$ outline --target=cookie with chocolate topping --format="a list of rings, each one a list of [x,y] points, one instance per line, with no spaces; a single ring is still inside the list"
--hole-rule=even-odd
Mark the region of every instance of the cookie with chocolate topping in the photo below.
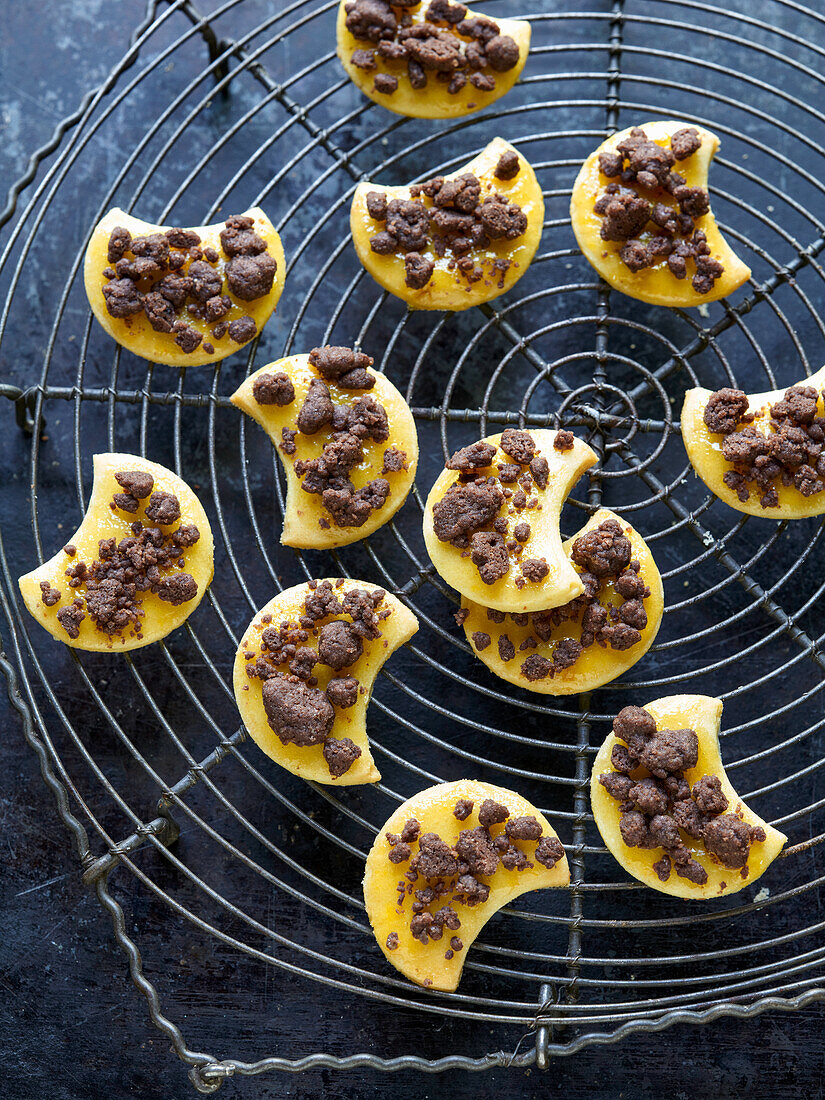
[[[708,130],[671,121],[657,121],[627,129],[608,138],[585,162],[574,185],[571,203],[572,226],[582,252],[603,278],[620,291],[654,305],[689,306],[720,299],[738,288],[750,275],[750,270],[734,253],[721,234],[712,211],[707,188],[709,165],[719,146],[719,138]]]
[[[253,339],[265,325],[278,302],[283,285],[285,262],[279,235],[263,211],[257,208],[227,218],[223,223],[190,229],[151,225],[117,208],[109,211],[93,231],[85,256],[84,277],[86,292],[94,314],[107,333],[132,352],[154,362],[178,366],[196,366],[219,361]]]
[[[213,541],[207,516],[189,486],[172,471],[138,456],[113,453],[94,456],[94,481],[88,506],[77,532],[51,559],[18,581],[26,607],[54,637],[72,647],[93,651],[124,651],[142,647],[162,638],[184,622],[201,600],[213,575]]]
[[[235,658],[233,685],[242,720],[254,741],[277,763],[294,773],[319,782],[346,785],[374,782],[381,778],[370,751],[366,730],[366,712],[375,676],[392,653],[418,630],[416,618],[400,601],[376,585],[338,578],[311,582],[283,591],[257,613],[244,634]]]
[[[417,309],[462,310],[492,299],[511,287],[527,268],[538,246],[543,220],[543,196],[534,172],[526,159],[504,140],[496,138],[468,164],[449,176],[437,176],[416,185],[389,187],[372,183],[358,184],[353,199],[350,220],[354,244],[360,260],[380,285]]]
[[[687,391],[681,417],[682,438],[694,470],[717,496],[737,511],[777,519],[796,519],[825,513],[825,415],[825,367],[798,384],[785,389],[750,394],[728,386],[715,391],[699,387]]]
[[[787,839],[756,815],[737,795],[726,775],[719,750],[719,732],[722,710],[722,701],[705,696],[680,695],[662,698],[643,707],[627,706],[618,715],[594,762],[591,783],[591,800],[596,824],[610,851],[630,874],[661,892],[694,900],[704,900],[735,892],[759,877],[779,852]]]
[[[268,433],[286,470],[287,492],[282,544],[323,549],[345,545],[368,535],[390,519],[402,505],[414,480],[418,455],[417,433],[408,405],[387,376],[372,369],[373,359],[360,350],[342,346],[325,346],[269,364],[247,378],[232,397],[233,403],[253,417]]]
[[[507,428],[503,433],[458,448],[448,459],[427,500],[424,519],[425,542],[432,561],[445,580],[469,600],[506,612],[522,613],[547,609],[579,597],[584,589],[575,568],[563,551],[559,529],[561,507],[580,476],[596,459],[591,447],[568,432]]]
[[[427,988],[450,990],[457,988],[466,954],[487,921],[497,910],[528,890],[567,885],[569,869],[562,844],[545,817],[523,797],[514,792],[477,781],[462,780],[425,789],[398,807],[377,835],[367,859],[363,884],[366,909],[378,943],[391,963],[405,976]]]
[[[384,0],[340,0],[337,27],[338,56],[351,79],[363,93],[395,113],[420,118],[457,118],[477,110],[502,97],[514,86],[525,64],[530,45],[530,25],[526,20],[504,19],[495,21],[468,10],[464,4],[450,0],[425,0],[421,3],[392,4]]]

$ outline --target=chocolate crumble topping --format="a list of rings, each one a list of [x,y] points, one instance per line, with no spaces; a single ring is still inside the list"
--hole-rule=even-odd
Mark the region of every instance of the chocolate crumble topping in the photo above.
[[[664,850],[664,854],[652,866],[660,881],[667,882],[672,872],[701,886],[708,881],[707,871],[691,855],[682,838],[680,830],[702,843],[710,856],[728,868],[746,868],[751,845],[767,839],[763,828],[750,826],[734,813],[726,813],[729,804],[717,775],[704,775],[691,786],[682,773],[696,766],[698,758],[698,738],[694,730],[657,730],[655,720],[643,708],[627,707],[619,713],[613,725],[614,736],[627,745],[614,745],[611,760],[614,770],[600,775],[599,782],[621,806],[620,829],[623,841],[629,847]],[[650,773],[637,781],[630,778],[630,773],[641,767]]]
[[[334,621],[324,625],[319,635],[318,642],[318,653],[321,660],[332,668],[337,671],[350,666],[359,659],[363,651],[363,641],[352,625],[342,621]]]
[[[295,399],[295,391],[294,386],[286,373],[282,371],[271,373],[266,372],[258,376],[253,383],[253,396],[258,405],[275,405],[283,407],[292,403]]]
[[[298,680],[293,680],[277,674],[264,680],[262,691],[263,704],[269,725],[284,744],[291,743],[300,746],[316,745],[326,740],[334,721],[334,709],[325,693]]]
[[[46,606],[50,607],[58,603],[61,597],[61,593],[58,589],[52,588],[49,581],[41,581],[40,586],[42,603]]]
[[[515,178],[520,169],[520,164],[519,159],[514,150],[506,150],[499,158],[494,173],[495,177],[502,180],[509,180]]]
[[[820,395],[812,386],[795,386],[785,391],[784,398],[770,407],[769,435],[750,425],[755,416],[747,412],[747,396],[741,391],[724,387],[711,395],[703,414],[704,423],[711,433],[723,435],[722,454],[731,467],[723,476],[724,482],[744,504],[753,492],[759,494],[761,508],[777,507],[780,503],[776,485],[794,486],[804,498],[815,495],[825,490],[825,418],[817,416],[817,402]]]
[[[440,541],[448,541],[459,546],[467,546],[471,535],[492,521],[497,514],[504,498],[501,491],[492,480],[488,481],[482,479],[481,483],[455,484],[449,488],[442,499],[436,503],[433,509],[434,532]]]
[[[210,356],[215,350],[214,344],[204,340],[204,334],[185,320],[185,315],[208,323],[219,322],[212,331],[213,338],[219,340],[228,332],[230,339],[239,344],[247,342],[256,334],[257,328],[251,317],[243,314],[228,322],[221,321],[233,308],[232,298],[222,293],[224,276],[230,291],[243,302],[252,302],[271,291],[277,267],[265,241],[253,231],[254,220],[243,215],[228,218],[220,235],[223,252],[228,259],[223,274],[216,266],[222,258],[214,248],[198,248],[201,239],[194,231],[175,228],[135,239],[122,227],[115,227],[110,235],[107,256],[111,265],[102,272],[107,282],[102,288],[108,314],[124,320],[143,311],[154,331],[170,335],[175,344],[189,355],[201,346]]]
[[[248,316],[244,316],[229,323],[227,327],[227,333],[231,341],[240,345],[249,341],[254,337],[257,331],[256,325],[252,318]]]
[[[435,269],[435,261],[420,254],[430,249],[437,258],[446,258],[446,270],[452,272],[458,283],[473,284],[486,276],[501,288],[511,261],[500,257],[472,259],[468,254],[474,249],[486,250],[494,240],[515,240],[527,230],[527,218],[520,206],[498,192],[482,196],[482,183],[473,173],[465,173],[452,179],[437,177],[410,188],[411,199],[388,199],[376,191],[367,194],[367,210],[371,217],[384,227],[370,237],[370,250],[380,255],[396,254],[404,257],[406,285],[419,290],[429,283]]]
[[[72,604],[65,607],[57,612],[56,617],[70,638],[75,640],[79,635],[79,628],[80,624],[86,617],[79,603],[74,601]]]
[[[684,178],[673,170],[675,163],[690,158],[701,146],[701,138],[695,128],[683,128],[672,135],[669,149],[649,140],[643,129],[635,128],[614,150],[598,154],[600,172],[611,181],[597,199],[593,210],[602,218],[600,234],[603,240],[623,244],[618,254],[625,265],[634,272],[664,263],[676,279],[687,278],[689,260],[693,265],[692,287],[700,295],[708,294],[724,270],[723,265],[711,256],[705,233],[696,227],[696,221],[710,211],[709,198],[706,189],[686,186]]]
[[[361,751],[349,737],[340,739],[328,738],[324,743],[322,752],[331,774],[335,778],[339,778],[347,772],[355,761],[362,755]]]
[[[479,442],[463,448],[453,454],[446,464],[446,468],[463,472],[490,466],[492,460],[496,453],[496,446],[484,442]]]
[[[477,827],[460,830],[453,846],[434,832],[421,832],[420,823],[414,819],[408,820],[400,834],[387,833],[388,859],[392,864],[408,863],[409,869],[398,882],[397,912],[402,915],[408,896],[410,915],[401,918],[407,922],[411,936],[424,944],[442,939],[446,930],[457,932],[461,927],[460,905],[473,907],[489,899],[490,886],[479,879],[494,876],[500,866],[509,871],[519,872],[534,866],[530,856],[519,844],[536,844],[533,859],[550,869],[564,856],[564,850],[556,837],[543,834],[542,826],[534,815],[511,817],[508,807],[487,798],[480,804]],[[463,823],[473,811],[474,803],[470,799],[457,799],[452,815]],[[464,946],[460,937],[453,934],[445,957],[449,959]],[[505,823],[505,828],[494,836],[490,829]],[[418,852],[412,851],[417,840]]]
[[[382,473],[386,473],[406,471],[409,467],[406,452],[394,446],[385,450],[383,457]]]
[[[381,508],[389,497],[390,485],[384,477],[378,477],[356,490],[349,473],[364,460],[364,446],[367,441],[386,442],[389,437],[389,421],[386,409],[368,393],[355,398],[350,405],[335,405],[326,381],[341,388],[365,390],[373,387],[376,378],[366,369],[374,362],[371,358],[352,349],[332,346],[312,349],[308,360],[327,381],[317,378],[312,380],[297,419],[297,431],[311,436],[326,428],[332,429],[322,452],[316,459],[294,461],[294,469],[305,492],[320,495],[322,505],[337,527],[359,527],[366,523],[372,513]],[[393,446],[384,452],[383,472],[397,472],[407,469],[406,454]],[[280,447],[284,454],[295,454],[295,431],[282,428],[283,442]],[[329,521],[322,517],[319,522],[322,527],[329,527]]]
[[[71,639],[79,636],[79,625],[88,614],[96,629],[109,636],[124,635],[130,630],[138,638],[142,637],[140,626],[143,615],[143,593],[150,592],[175,606],[190,602],[198,595],[198,585],[192,575],[184,570],[184,550],[194,545],[201,537],[195,525],[184,525],[169,533],[136,520],[131,526],[132,534],[118,541],[114,537],[98,540],[98,558],[90,562],[76,558],[76,547],[71,547],[72,564],[65,570],[69,587],[77,592],[72,603],[57,612],[57,619]],[[141,502],[149,499],[144,509],[146,517],[151,523],[162,522],[166,527],[180,518],[180,504],[174,494],[151,492],[155,479],[144,471],[118,471],[115,475],[117,482],[129,492],[114,494],[112,505],[132,513],[137,512]],[[44,603],[54,594],[53,604],[60,599],[58,590],[44,591]],[[154,498],[160,498],[159,510],[152,509]],[[171,519],[156,519],[158,510],[163,517],[171,515]]]
[[[145,513],[148,519],[160,525],[167,526],[179,520],[181,513],[179,500],[174,494],[163,491],[156,491],[151,493],[148,504],[145,505]]]
[[[597,577],[602,577],[622,571],[630,562],[631,550],[630,540],[625,536],[620,525],[616,520],[609,519],[576,540],[573,546],[571,555],[574,562],[588,572]]]
[[[198,588],[197,583],[190,574],[182,572],[163,579],[158,585],[157,592],[159,598],[176,606],[191,601],[197,594]]]
[[[530,432],[508,428],[501,433],[500,448],[519,465],[528,465],[536,454],[536,444]]]

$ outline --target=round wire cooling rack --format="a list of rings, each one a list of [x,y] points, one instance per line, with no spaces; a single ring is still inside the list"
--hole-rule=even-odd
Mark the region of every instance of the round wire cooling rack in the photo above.
[[[454,123],[398,119],[358,96],[333,56],[335,3],[207,2],[153,0],[121,61],[34,157],[2,213],[0,389],[22,430],[2,439],[10,469],[26,467],[32,502],[23,518],[15,478],[3,485],[2,597],[8,691],[80,855],[84,878],[109,914],[135,984],[201,1092],[213,1092],[227,1076],[317,1067],[438,1070],[532,1064],[641,1031],[802,1006],[825,996],[820,910],[823,764],[821,521],[776,524],[731,513],[692,476],[679,435],[678,412],[687,386],[734,384],[752,390],[795,383],[825,362],[822,249],[825,17],[791,0],[731,0],[724,8],[695,0],[557,0],[532,13],[534,44],[522,82],[493,108]],[[421,537],[422,500],[449,452],[507,424],[574,427],[603,458],[584,495],[567,505],[568,531],[603,504],[633,518],[661,565],[668,607],[656,647],[622,680],[590,696],[554,699],[505,688],[474,659],[453,621],[454,597],[429,566]],[[432,782],[468,775],[515,787],[542,808],[565,841],[573,873],[570,888],[523,897],[483,930],[456,994],[426,993],[396,976],[374,945],[359,892],[364,855],[397,802]],[[619,706],[684,690],[725,699],[724,759],[744,797],[791,839],[762,881],[734,896],[694,907],[640,888],[609,857],[593,824],[586,790],[592,758]],[[364,577],[398,594],[420,618],[420,634],[385,667],[370,708],[370,734],[383,782],[339,791],[300,782],[263,758],[239,727],[230,684],[233,652],[248,619],[275,589],[328,573]],[[83,512],[94,451],[135,449],[172,466],[198,491],[216,528],[216,578],[200,609],[168,642],[126,656],[79,654],[56,646],[23,611],[14,578],[48,556]],[[417,420],[422,452],[417,488],[396,520],[362,543],[328,556],[278,546],[284,487],[271,445],[227,400],[243,376],[266,361],[325,342],[359,344],[403,388]],[[114,347],[92,320],[82,290],[81,263],[91,226],[115,203],[150,220],[196,224],[260,203],[279,227],[289,262],[280,309],[246,356],[183,372],[147,364]],[[642,306],[608,290],[575,249],[568,216],[570,188],[582,158],[612,130],[662,116],[711,127],[724,141],[710,180],[715,211],[727,236],[755,273],[736,298],[691,312]],[[349,244],[348,205],[359,179],[417,180],[458,166],[497,133],[514,141],[538,171],[547,214],[541,250],[515,289],[492,304],[456,315],[410,313],[370,282]],[[225,1050],[204,1053],[165,1010],[184,992],[218,990],[227,1019]],[[314,999],[304,1051],[259,1031],[291,998]],[[163,944],[149,932],[149,912],[164,925]]]

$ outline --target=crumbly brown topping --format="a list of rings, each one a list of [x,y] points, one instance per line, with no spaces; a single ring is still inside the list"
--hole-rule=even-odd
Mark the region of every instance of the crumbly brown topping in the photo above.
[[[627,707],[618,714],[613,726],[614,736],[624,744],[615,744],[611,756],[612,770],[602,774],[598,779],[609,795],[621,803],[620,831],[625,845],[647,849],[663,849],[665,854],[652,866],[661,882],[666,882],[674,868],[677,875],[699,885],[708,882],[707,871],[691,854],[682,837],[682,831],[693,839],[701,841],[709,854],[724,866],[747,874],[747,861],[752,843],[766,841],[765,830],[745,823],[736,812],[728,812],[729,804],[717,775],[704,775],[691,786],[682,773],[697,766],[698,738],[694,730],[658,730],[651,714],[640,707]],[[644,777],[634,778],[637,771],[648,772]]]
[[[545,456],[539,453],[534,435],[528,431],[508,428],[501,434],[500,449],[512,461],[493,465],[498,449],[494,445],[481,441],[460,449],[446,462],[446,468],[459,472],[459,478],[433,507],[433,529],[439,540],[450,543],[470,558],[485,583],[492,584],[506,576],[513,567],[518,567],[514,582],[519,589],[530,583],[540,583],[548,574],[550,568],[544,558],[523,557],[524,545],[530,537],[530,525],[521,517],[525,510],[542,509],[536,491],[548,487],[549,465]],[[505,503],[507,515],[498,515]]]
[[[494,173],[495,177],[502,180],[509,180],[514,178],[520,170],[520,162],[518,156],[514,150],[506,150],[498,159]]]
[[[411,199],[390,199],[379,192],[368,192],[367,209],[372,219],[384,226],[370,238],[371,250],[380,255],[404,255],[406,286],[419,290],[429,282],[435,269],[435,262],[421,254],[430,248],[438,259],[447,258],[446,269],[454,273],[456,281],[468,286],[484,278],[487,286],[494,283],[501,289],[511,261],[501,258],[474,260],[470,254],[474,250],[488,249],[492,241],[501,240],[514,241],[526,232],[528,221],[521,207],[496,190],[482,195],[482,182],[470,172],[451,179],[437,177],[410,188]]]
[[[265,372],[257,377],[253,383],[253,396],[258,405],[276,405],[282,407],[291,404],[295,399],[295,391],[294,386],[286,373],[281,370],[273,373]]]
[[[327,434],[322,453],[315,459],[295,461],[293,465],[304,492],[319,495],[329,519],[320,517],[320,526],[361,527],[372,513],[384,506],[390,494],[390,482],[382,475],[356,490],[350,472],[364,462],[365,444],[388,442],[389,422],[386,409],[367,392],[375,386],[375,377],[368,368],[372,366],[372,358],[351,348],[326,346],[311,350],[308,361],[322,377],[312,379],[297,415],[295,428],[282,427],[281,452],[288,457],[296,454],[296,434],[315,435],[324,430]],[[254,394],[259,403],[285,405],[294,401],[294,387],[285,373],[260,376],[255,385],[260,389]],[[384,450],[381,474],[394,474],[408,470],[407,454],[393,446]],[[335,403],[330,386],[346,391],[361,391],[360,396],[351,398],[346,392],[347,403]]]
[[[549,656],[536,652],[528,652],[519,666],[522,674],[530,683],[549,678],[574,665],[584,650],[595,644],[622,652],[639,642],[648,620],[644,602],[651,594],[640,572],[640,561],[631,558],[631,543],[620,524],[615,519],[608,519],[575,541],[571,553],[572,560],[579,568],[584,590],[581,596],[560,607],[527,614],[511,614],[508,618],[518,627],[530,626],[530,631],[520,644],[518,652],[536,650],[540,643],[549,643],[557,627],[566,622],[581,623],[580,638],[562,637],[556,640]],[[509,635],[502,629],[497,640],[499,657],[506,663],[516,658],[517,649]],[[506,622],[508,615],[488,608],[487,619],[500,625]],[[608,585],[622,600],[618,606],[606,598]],[[522,562],[522,572],[527,576],[537,558]],[[529,535],[517,528],[516,538]],[[477,652],[488,647],[475,645],[475,633],[473,639]]]
[[[687,278],[689,261],[693,266],[692,287],[700,295],[708,294],[724,270],[723,265],[711,256],[705,233],[696,227],[696,221],[710,211],[709,197],[706,189],[687,186],[683,176],[673,170],[676,162],[688,159],[701,147],[701,139],[695,128],[683,128],[672,135],[669,149],[649,140],[643,129],[634,128],[615,150],[598,154],[600,172],[612,181],[597,198],[594,209],[602,220],[600,234],[603,240],[621,243],[620,258],[633,273],[665,262],[673,277],[681,280]]]
[[[326,668],[337,674],[352,667],[362,655],[365,641],[382,637],[381,625],[391,614],[391,608],[383,606],[386,594],[384,590],[351,589],[341,597],[331,582],[311,582],[297,619],[274,624],[263,619],[260,648],[245,651],[247,677],[262,680],[262,701],[269,725],[282,742],[303,746],[323,744],[323,755],[333,778],[340,778],[363,753],[350,738],[330,738],[336,711],[351,708],[364,688],[354,675],[335,675],[328,680],[325,690],[319,686],[318,668]]]
[[[458,482],[451,486],[433,509],[434,531],[439,540],[451,542],[457,548],[466,548],[469,544],[469,537],[494,519],[504,498],[493,477],[464,484]]]
[[[328,737],[324,744],[322,752],[331,774],[334,778],[339,778],[347,772],[355,761],[362,755],[361,749],[349,738],[336,739]]]
[[[52,588],[49,581],[41,581],[39,586],[41,590],[41,599],[43,604],[50,607],[58,603],[61,598],[61,594],[59,589]]]
[[[479,91],[492,92],[496,86],[495,74],[509,71],[519,63],[519,46],[511,36],[501,35],[499,24],[482,17],[467,19],[467,9],[463,4],[442,0],[430,0],[423,22],[414,23],[407,9],[416,3],[381,0],[353,0],[345,6],[347,31],[359,41],[372,44],[372,48],[357,47],[351,55],[352,64],[365,72],[376,71],[379,60],[390,67],[392,72],[377,72],[374,79],[374,91],[390,96],[396,91],[401,80],[406,79],[415,91],[426,88],[431,78],[445,84],[450,95],[455,95],[469,83]]]
[[[520,871],[534,866],[533,860],[550,869],[564,856],[564,849],[555,836],[545,835],[538,819],[532,815],[512,818],[508,807],[486,798],[478,809],[478,826],[461,830],[453,846],[433,832],[421,833],[419,821],[410,818],[400,834],[385,833],[388,846],[387,858],[393,865],[408,864],[408,869],[398,883],[397,912],[403,915],[407,899],[412,898],[408,925],[412,936],[423,944],[443,939],[445,929],[456,932],[462,925],[456,905],[472,907],[488,900],[491,886],[480,880],[495,875],[500,866],[509,871]],[[458,799],[452,815],[463,823],[473,811],[474,803],[467,799]],[[449,959],[464,947],[461,938],[452,936],[445,957]],[[398,944],[398,934],[392,931],[386,945],[393,939],[393,950]],[[521,844],[536,844],[531,858]],[[490,828],[506,823],[494,836]]]
[[[777,507],[779,503],[777,484],[792,486],[806,498],[825,491],[825,418],[817,415],[817,402],[820,395],[814,387],[796,386],[785,391],[784,399],[770,406],[770,434],[766,435],[751,425],[755,414],[748,414],[748,400],[743,391],[724,387],[711,395],[703,413],[704,423],[710,432],[724,436],[721,454],[732,467],[723,475],[723,481],[744,504],[752,491],[759,494],[761,508]]]
[[[154,330],[168,335],[185,353],[191,353],[202,344],[209,355],[214,351],[214,345],[204,341],[203,334],[185,318],[215,323],[210,335],[217,341],[228,333],[230,339],[240,345],[253,338],[257,330],[254,320],[244,312],[228,323],[223,320],[234,307],[231,298],[222,293],[225,279],[228,289],[242,301],[251,302],[270,292],[277,269],[277,261],[269,254],[266,242],[253,231],[254,219],[241,215],[229,217],[220,235],[224,257],[212,248],[200,249],[201,239],[194,231],[175,228],[159,233],[133,238],[129,231],[120,226],[113,228],[108,244],[109,266],[103,271],[107,283],[102,289],[108,314],[119,319],[127,319],[143,312]]]
[[[77,558],[75,547],[71,547],[72,564],[65,570],[69,585],[76,593],[72,602],[57,613],[57,619],[70,638],[79,637],[79,625],[88,615],[97,630],[111,637],[116,635],[142,638],[141,621],[144,616],[144,593],[151,592],[176,607],[189,602],[198,595],[198,583],[185,569],[185,550],[199,542],[200,534],[195,525],[180,525],[173,531],[163,531],[158,524],[168,527],[180,519],[181,511],[178,499],[174,494],[158,491],[153,492],[154,478],[144,471],[117,471],[114,478],[127,492],[114,494],[110,506],[112,510],[136,514],[143,504],[146,523],[136,519],[131,525],[132,534],[118,542],[114,537],[98,540],[98,558],[90,562]],[[62,595],[47,584],[41,586],[43,602],[49,606],[56,604]]]

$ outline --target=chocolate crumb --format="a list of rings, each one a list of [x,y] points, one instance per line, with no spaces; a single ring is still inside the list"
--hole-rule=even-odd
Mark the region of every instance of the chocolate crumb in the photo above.
[[[259,405],[275,405],[283,407],[292,403],[295,398],[295,391],[294,386],[286,373],[281,370],[273,373],[265,372],[257,376],[252,387],[253,397]]]
[[[324,742],[322,752],[332,777],[339,778],[345,774],[362,754],[361,749],[349,738],[336,739],[330,738]]]
[[[470,800],[466,799],[459,799],[454,807],[453,814],[458,820],[463,821],[469,816],[472,811],[474,803]]]
[[[514,178],[518,173],[520,169],[520,164],[518,156],[514,150],[506,150],[499,158],[494,173],[496,178],[503,180],[509,180]]]
[[[175,495],[164,491],[156,491],[151,493],[148,503],[145,508],[146,517],[156,524],[166,526],[180,519],[181,512],[179,500]]]
[[[46,580],[40,582],[41,598],[43,604],[49,607],[53,606],[61,599],[61,594],[59,590],[51,587],[50,582]]]
[[[507,820],[510,815],[507,807],[488,798],[483,801],[479,809],[478,817],[480,825],[486,827],[495,824],[499,824]]]

